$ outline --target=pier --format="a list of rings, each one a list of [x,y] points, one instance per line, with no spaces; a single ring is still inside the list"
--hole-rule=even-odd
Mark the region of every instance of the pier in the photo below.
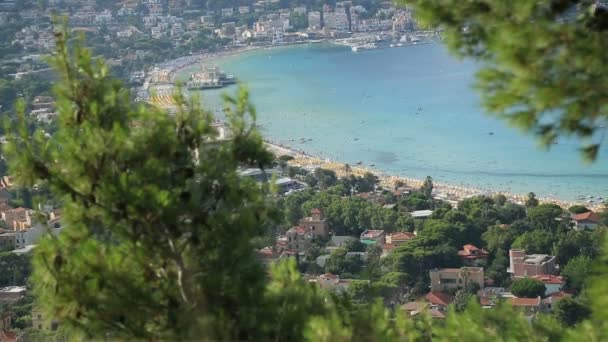
[[[201,73],[195,73],[191,74],[190,79],[187,83],[187,88],[190,90],[200,90],[217,88],[221,88],[228,85],[236,83],[236,76],[222,72],[218,66],[214,66],[208,67],[203,66]]]

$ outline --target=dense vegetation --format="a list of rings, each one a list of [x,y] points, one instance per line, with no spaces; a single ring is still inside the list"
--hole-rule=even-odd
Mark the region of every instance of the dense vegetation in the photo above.
[[[482,340],[571,341],[585,339],[601,341],[608,338],[607,254],[601,252],[604,231],[572,231],[561,207],[539,204],[532,194],[524,207],[505,201],[504,197],[474,197],[461,202],[457,211],[430,198],[431,178],[420,190],[399,200],[383,194],[397,206],[391,209],[349,195],[375,186],[374,179],[339,179],[323,170],[304,177],[321,193],[306,192],[290,196],[275,206],[268,198],[269,189],[237,176],[237,166],[267,167],[273,161],[251,123],[256,114],[243,89],[234,97],[226,97],[227,117],[235,139],[217,142],[211,114],[179,97],[180,110],[174,118],[153,109],[133,105],[119,83],[108,76],[108,69],[78,45],[68,50],[64,31],[52,63],[62,77],[56,89],[60,128],[54,138],[28,131],[23,109],[10,129],[10,144],[5,150],[18,183],[28,187],[44,180],[64,208],[66,229],[58,238],[45,238],[36,249],[32,282],[38,301],[47,314],[60,320],[62,332],[81,339],[151,339],[307,340],[322,341],[416,340],[427,341]],[[454,46],[492,64],[481,76],[491,109],[519,108],[514,120],[550,141],[560,133],[575,133],[588,138],[604,116],[605,66],[595,63],[604,51],[603,16],[594,8],[569,21],[565,10],[580,1],[526,2],[476,1],[464,3],[426,0],[418,5],[433,24],[444,24]],[[559,301],[554,317],[540,316],[531,323],[504,304],[486,311],[469,302],[469,288],[457,292],[455,309],[442,324],[425,317],[413,320],[385,306],[397,298],[425,292],[429,268],[461,265],[456,253],[466,243],[475,243],[488,249],[487,273],[498,284],[506,285],[507,249],[516,246],[533,253],[555,253],[571,288],[580,292],[578,297]],[[418,231],[418,236],[381,261],[378,249],[369,248],[366,263],[346,255],[363,249],[354,240],[331,253],[326,270],[362,278],[353,284],[344,298],[329,294],[303,280],[294,260],[273,265],[270,280],[253,256],[255,239],[267,235],[268,227],[293,224],[313,207],[322,207],[335,228],[352,235],[375,225],[389,230]],[[416,224],[406,211],[434,207],[433,218]],[[520,281],[513,285],[524,296],[535,296],[541,291],[537,283]],[[566,109],[555,124],[546,125],[538,116],[556,109]],[[0,256],[6,266],[27,273],[22,264],[11,256]],[[596,157],[597,145],[592,142],[586,148],[587,157]],[[18,310],[31,310],[26,300]],[[589,91],[589,81],[598,86]]]
[[[366,279],[353,283],[344,299],[327,293],[303,281],[293,261],[274,266],[269,281],[253,256],[253,238],[263,236],[269,224],[281,225],[280,215],[265,198],[268,190],[236,175],[237,166],[269,166],[272,161],[257,132],[250,127],[248,116],[256,117],[243,89],[236,98],[226,97],[227,113],[235,138],[215,143],[210,114],[191,103],[180,102],[182,110],[174,117],[132,105],[119,83],[109,78],[106,67],[92,59],[89,51],[76,45],[71,52],[61,38],[53,63],[63,78],[57,88],[60,129],[52,139],[38,133],[30,137],[21,118],[20,125],[13,128],[7,153],[19,182],[30,186],[43,179],[65,208],[66,230],[57,238],[47,238],[39,245],[34,256],[34,275],[31,280],[39,303],[47,313],[61,321],[61,334],[85,337],[168,339],[208,338],[223,339],[333,340],[338,339],[369,340],[425,339],[446,340],[475,337],[483,327],[493,327],[483,338],[509,336],[533,341],[558,336],[570,337],[551,317],[540,318],[530,325],[523,317],[509,313],[510,321],[495,320],[510,310],[507,306],[484,312],[474,304],[465,310],[470,292],[457,292],[457,310],[442,325],[425,319],[412,320],[383,306],[425,290],[429,268],[461,265],[456,253],[466,242],[489,246],[489,271],[504,275],[506,250],[515,243],[531,249],[544,247],[545,239],[550,238],[561,263],[572,264],[570,272],[589,277],[583,257],[597,257],[601,232],[572,232],[565,221],[555,221],[565,213],[553,205],[540,205],[529,209],[507,202],[502,198],[475,197],[462,201],[457,212],[425,195],[432,186],[430,179],[421,190],[398,200],[385,192],[386,201],[397,204],[391,209],[358,197],[343,196],[376,185],[370,176],[338,180],[328,173],[317,172],[312,181],[321,193],[305,192],[286,197],[278,206],[287,213],[285,223],[292,224],[312,207],[322,207],[335,227],[355,236],[364,228],[376,225],[391,230],[418,230],[418,237],[395,251],[382,261],[379,248],[369,248],[366,262],[346,256],[346,252],[363,250],[356,240],[333,252],[325,268],[330,271]],[[571,313],[590,311],[585,295],[561,306],[556,317],[572,325],[580,320]],[[425,203],[414,207],[435,207],[435,215],[423,224],[416,225],[408,214],[414,200]],[[584,324],[582,333],[599,338],[603,331]]]

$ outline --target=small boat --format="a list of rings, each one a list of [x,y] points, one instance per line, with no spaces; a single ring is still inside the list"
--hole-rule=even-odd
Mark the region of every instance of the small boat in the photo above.
[[[359,161],[355,164],[357,165],[361,165],[364,163],[361,161]]]
[[[359,138],[355,138],[352,140],[357,141],[359,140]]]
[[[422,107],[420,106],[418,106],[417,110],[420,111],[422,110]]]
[[[370,167],[375,167],[375,164],[370,164]]]
[[[494,135],[494,132],[488,132],[488,135]]]
[[[352,46],[351,49],[353,52],[357,52],[358,51],[358,47],[356,46]]]

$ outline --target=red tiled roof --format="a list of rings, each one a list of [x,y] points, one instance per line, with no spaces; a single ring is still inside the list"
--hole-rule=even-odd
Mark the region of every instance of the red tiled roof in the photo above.
[[[545,284],[564,284],[565,280],[561,276],[549,275],[538,275],[531,277],[532,278],[540,281],[544,283]]]
[[[313,208],[311,211],[311,214],[321,214],[321,210],[317,208]]]
[[[464,250],[471,251],[478,250],[480,249],[475,246],[471,244],[467,244],[463,246]]]
[[[573,220],[576,221],[584,221],[586,220],[594,222],[600,222],[600,216],[595,213],[591,211],[588,212],[574,215]]]
[[[450,304],[451,303],[453,299],[450,295],[440,292],[430,292],[425,295],[425,299],[431,303],[431,304],[438,305],[446,306]]]
[[[417,236],[413,233],[409,232],[398,232],[390,234],[391,239],[394,240],[410,240],[416,237]]]
[[[424,302],[410,302],[403,304],[401,307],[402,310],[409,311],[413,311],[420,310],[425,307],[428,306],[428,303]]]
[[[483,249],[480,249],[473,245],[469,244],[468,244],[464,246],[463,245],[463,250],[459,251],[458,250],[458,255],[463,258],[468,259],[486,258],[488,256],[488,252]],[[476,254],[470,253],[473,251],[477,251],[477,253]]]
[[[532,307],[539,306],[541,302],[541,301],[540,297],[534,298],[519,298],[515,297],[517,298],[509,298],[508,301],[511,305],[516,306]]]
[[[273,250],[269,247],[266,247],[259,250],[258,251],[258,256],[262,258],[273,258],[274,256]]]
[[[308,229],[300,226],[297,226],[292,228],[292,230],[296,232],[295,233],[299,235],[303,235],[307,233],[308,231]]]

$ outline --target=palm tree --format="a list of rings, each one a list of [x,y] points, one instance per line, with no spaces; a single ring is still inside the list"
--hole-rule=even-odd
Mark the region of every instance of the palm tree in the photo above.
[[[466,267],[461,267],[460,272],[460,276],[463,280],[464,285],[463,288],[467,293],[469,290],[469,284],[468,284],[470,276],[469,271]]]

